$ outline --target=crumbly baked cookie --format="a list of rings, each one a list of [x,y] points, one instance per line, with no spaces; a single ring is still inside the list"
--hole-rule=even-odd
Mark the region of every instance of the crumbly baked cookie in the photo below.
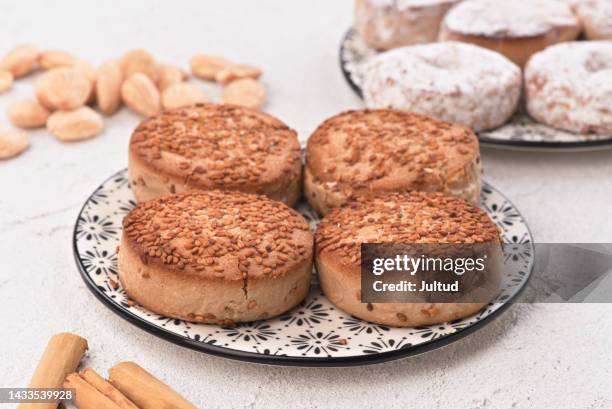
[[[207,191],[170,195],[139,204],[124,218],[122,238],[118,258],[119,278],[130,298],[150,310],[165,316],[199,322],[227,324],[269,318],[285,312],[301,301],[308,294],[312,265],[313,236],[305,219],[295,211],[282,203],[265,197],[237,192]]]
[[[582,30],[568,3],[556,0],[520,0],[510,1],[488,0],[465,0],[459,4],[446,14],[440,32],[440,41],[458,41],[467,42],[499,52],[517,64],[522,67],[533,54],[557,43],[576,39]]]
[[[373,47],[384,50],[409,45],[433,42],[437,40],[440,24],[447,11],[460,0],[355,0],[355,27],[364,41]]]
[[[498,283],[502,269],[502,255],[499,231],[483,210],[460,199],[436,193],[412,192],[408,193],[389,193],[367,198],[361,198],[329,213],[320,223],[315,235],[315,262],[321,286],[325,294],[332,303],[347,313],[370,322],[386,325],[405,327],[436,324],[469,316],[481,309],[487,303],[361,303],[361,243],[394,244],[438,243],[457,244],[475,243],[489,246],[490,278],[493,284]]]
[[[364,100],[368,108],[388,108],[401,109],[428,115],[447,121],[463,124],[477,131],[490,130],[505,123],[517,109],[522,86],[522,76],[520,68],[502,55],[477,46],[458,42],[445,42],[441,43],[405,47],[377,55],[366,67],[363,89]]]
[[[529,114],[538,121],[553,127],[578,133],[612,134],[612,41],[584,41],[560,44],[549,48],[533,56],[527,65],[525,71],[526,104]]]
[[[135,130],[130,141],[128,170],[132,189],[139,201],[148,200],[169,193],[177,193],[193,189],[205,190],[220,189],[262,194],[292,206],[299,200],[301,189],[301,169],[300,148],[296,133],[279,120],[267,114],[239,106],[212,104],[197,104],[193,106],[167,111],[145,120]]]
[[[587,39],[592,40],[602,40],[607,39],[612,40],[612,2],[609,0],[577,0],[574,4],[574,9],[584,29]]]
[[[417,114],[402,111],[381,109],[348,111],[328,119],[315,130],[307,144],[305,173],[304,178],[306,199],[318,213],[324,214],[356,197],[384,191],[405,191],[414,190],[435,191],[459,196],[473,202],[479,197],[481,167],[478,141],[474,133],[468,128]]]

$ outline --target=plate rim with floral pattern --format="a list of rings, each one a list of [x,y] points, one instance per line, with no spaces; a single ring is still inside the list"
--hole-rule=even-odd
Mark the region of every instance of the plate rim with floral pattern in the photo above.
[[[127,181],[127,170],[123,169],[107,179],[89,196],[79,212],[73,232],[73,251],[77,267],[89,290],[105,305],[122,318],[156,336],[178,345],[217,356],[249,362],[294,366],[353,366],[377,363],[415,355],[441,347],[473,333],[500,315],[521,292],[530,277],[534,259],[532,235],[521,214],[506,197],[487,183],[483,183],[482,205],[501,229],[506,241],[527,246],[516,255],[516,265],[498,299],[473,316],[445,324],[412,328],[396,328],[368,323],[337,310],[322,294],[316,285],[316,276],[313,275],[313,285],[307,299],[290,312],[269,320],[226,327],[193,323],[159,316],[139,306],[129,302],[116,277],[116,247],[119,243],[122,217],[136,204]],[[314,227],[317,217],[312,209],[303,204],[299,210]]]
[[[612,135],[580,135],[556,129],[536,122],[532,119],[521,109],[504,125],[494,130],[478,133],[479,142],[484,146],[509,149],[562,152],[608,149],[612,148]],[[364,60],[380,52],[364,43],[353,26],[347,30],[343,37],[339,48],[339,62],[342,73],[351,88],[359,97],[363,99],[359,69]]]

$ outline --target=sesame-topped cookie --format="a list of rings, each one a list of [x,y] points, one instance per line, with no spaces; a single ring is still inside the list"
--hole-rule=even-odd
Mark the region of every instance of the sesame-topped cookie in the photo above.
[[[118,260],[120,281],[131,298],[152,311],[166,316],[198,322],[225,323],[258,320],[281,314],[299,303],[308,293],[312,263],[313,237],[306,220],[298,213],[284,204],[264,196],[233,192],[213,191],[199,192],[195,191],[162,197],[138,204],[125,218]]]
[[[179,193],[193,189],[202,190],[227,190],[261,194],[293,206],[300,196],[301,184],[301,171],[300,148],[296,132],[279,120],[267,114],[239,106],[216,104],[197,104],[190,107],[173,109],[147,119],[140,124],[133,133],[130,141],[128,170],[132,188],[138,200],[143,201],[171,193]]]
[[[407,193],[387,193],[358,198],[342,207],[334,209],[321,220],[315,235],[315,262],[321,286],[325,294],[336,306],[352,315],[371,322],[396,326],[410,326],[429,325],[450,321],[471,315],[486,305],[487,299],[471,299],[467,302],[431,303],[380,303],[370,304],[361,302],[361,243],[386,244],[428,244],[431,251],[442,250],[436,244],[472,246],[487,249],[490,269],[487,273],[493,292],[485,293],[493,298],[503,269],[501,242],[498,228],[483,210],[459,198],[447,196],[437,193],[411,192]]]
[[[309,202],[319,213],[324,214],[356,197],[369,195],[376,192],[431,191],[459,196],[474,203],[479,198],[481,165],[478,141],[474,132],[465,126],[453,124],[422,115],[397,110],[381,109],[349,111],[330,118],[320,125],[308,140],[305,171],[305,195]]]

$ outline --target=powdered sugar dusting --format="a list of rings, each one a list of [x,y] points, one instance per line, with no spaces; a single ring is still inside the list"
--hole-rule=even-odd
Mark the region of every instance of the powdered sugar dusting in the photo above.
[[[557,0],[466,0],[455,7],[447,14],[443,23],[446,28],[454,32],[471,35],[483,35],[491,37],[528,37],[543,34],[556,27],[570,27],[579,25],[568,4]]]
[[[608,134],[612,133],[612,41],[592,41],[588,42],[572,42],[559,44],[534,55],[525,69],[527,107],[530,114],[539,121],[558,128],[579,133],[589,133]]]
[[[371,45],[379,49],[390,49],[402,46],[432,42],[436,41],[441,23],[448,9],[461,0],[356,0],[355,5],[355,25],[363,38]]]
[[[521,73],[518,67],[500,54],[472,45],[455,42],[447,42],[401,48],[384,53],[372,59],[366,67],[363,93],[366,106],[373,108],[390,108],[403,109],[436,117],[447,121],[465,124],[478,131],[490,129],[503,124],[516,111],[521,87]]]
[[[580,18],[584,20],[588,20],[588,22],[597,33],[598,37],[612,38],[612,0],[578,0],[574,6]]]

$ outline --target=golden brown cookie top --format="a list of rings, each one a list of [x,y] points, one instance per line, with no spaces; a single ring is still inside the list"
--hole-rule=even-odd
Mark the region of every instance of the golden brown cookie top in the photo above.
[[[360,247],[362,243],[397,244],[441,243],[456,244],[487,243],[500,243],[500,236],[498,228],[483,210],[461,199],[436,193],[412,192],[408,193],[390,193],[360,198],[341,207],[334,209],[320,221],[315,237],[316,249],[317,254],[326,253],[331,254],[345,265],[356,266],[360,264]]]
[[[317,183],[324,183],[327,188],[348,194],[377,191],[397,191],[418,189],[440,190],[447,185],[451,185],[455,179],[463,175],[470,164],[479,161],[479,148],[476,136],[470,129],[426,116],[398,110],[380,109],[349,111],[330,118],[318,127],[308,141],[306,160],[306,167]]]
[[[249,187],[255,187],[254,191],[262,190],[257,188],[278,183],[289,173],[294,173],[299,170],[300,160],[300,148],[296,132],[279,120],[265,113],[238,106],[218,104],[197,104],[193,106],[166,111],[143,121],[132,134],[130,145],[131,154],[137,157],[140,162],[163,174],[182,178],[191,186],[204,189],[214,189],[243,190]]]

